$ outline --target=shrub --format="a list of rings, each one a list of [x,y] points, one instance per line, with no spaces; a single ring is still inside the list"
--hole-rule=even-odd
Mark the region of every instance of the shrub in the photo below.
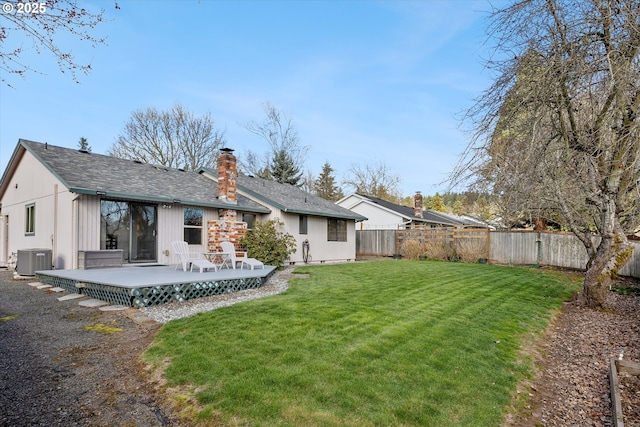
[[[401,249],[401,254],[408,259],[417,260],[419,257],[424,255],[424,250],[421,243],[416,240],[407,240],[402,242]]]
[[[253,229],[240,239],[239,244],[246,248],[250,257],[256,258],[265,264],[280,267],[296,250],[296,242],[294,237],[290,234],[279,231],[278,227],[284,224],[277,219],[265,221],[255,221]]]
[[[424,245],[424,253],[429,259],[446,261],[455,256],[455,252],[451,246],[449,242],[445,242],[441,240],[435,240],[431,241],[427,240]]]
[[[486,255],[486,245],[484,239],[459,239],[456,243],[456,253],[460,258],[464,262],[477,262],[480,258],[484,258]]]

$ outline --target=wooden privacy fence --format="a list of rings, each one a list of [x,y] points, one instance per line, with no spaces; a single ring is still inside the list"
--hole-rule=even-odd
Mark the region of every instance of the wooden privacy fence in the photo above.
[[[585,248],[581,241],[572,233],[540,232],[527,231],[523,232],[505,231],[493,231],[489,234],[491,238],[490,245],[491,249],[490,260],[496,263],[520,265],[541,265],[584,270],[588,261],[588,256]],[[630,241],[633,248],[632,256],[622,268],[619,273],[624,276],[640,278],[640,242]],[[595,246],[599,243],[599,237],[593,236]]]
[[[479,258],[489,258],[490,248],[489,229],[477,228],[459,229],[446,227],[430,228],[421,228],[390,230],[361,230],[356,232],[356,250],[358,256],[394,256],[399,255],[406,256],[410,246],[415,247],[424,254],[435,248],[446,249],[443,253],[448,251],[450,256],[458,256],[462,255],[475,256],[475,261]]]
[[[397,230],[396,239],[396,248],[402,256],[415,257],[420,255],[435,259],[461,259],[467,261],[476,261],[480,259],[488,259],[490,254],[490,247],[489,230],[484,228],[461,228],[445,227],[425,228],[403,229]]]
[[[362,230],[356,232],[356,250],[358,256],[393,256],[402,253],[402,246],[408,241],[417,241],[421,245],[420,250],[436,243],[464,252],[465,245],[473,246],[478,250],[482,245],[485,255],[476,258],[487,258],[491,263],[521,265],[541,265],[584,270],[588,259],[585,248],[576,236],[570,233],[535,232],[531,231],[493,231],[489,232],[485,229],[463,229],[459,230],[440,228],[433,229],[397,230]],[[640,242],[630,241],[634,248],[631,258],[619,272],[624,276],[640,278]],[[594,243],[598,243],[595,236]],[[472,257],[469,261],[476,261]]]
[[[396,247],[396,230],[390,229],[383,229],[379,230],[356,230],[356,252],[357,256],[377,256],[390,257],[397,254]]]

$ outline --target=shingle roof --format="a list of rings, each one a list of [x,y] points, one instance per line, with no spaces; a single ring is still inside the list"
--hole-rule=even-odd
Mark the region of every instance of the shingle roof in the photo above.
[[[86,194],[102,194],[106,197],[123,198],[144,201],[178,203],[189,205],[213,207],[228,207],[229,205],[217,199],[217,183],[198,173],[142,163],[124,159],[20,139],[10,163],[13,163],[14,158],[23,154],[22,150],[27,150],[32,154],[72,192]],[[237,208],[244,211],[268,213],[269,209],[245,197],[239,196]],[[4,189],[8,176],[6,171],[0,184],[0,194]]]
[[[353,219],[357,221],[365,221],[367,218],[325,199],[310,194],[299,188],[289,184],[283,184],[272,180],[268,180],[254,177],[239,175],[236,180],[238,192],[243,192],[256,200],[282,210],[283,212],[316,216],[322,216],[345,219]],[[217,172],[206,168],[201,170],[213,176],[217,176]]]
[[[405,217],[417,222],[425,222],[442,224],[454,226],[458,226],[471,225],[475,226],[486,227],[487,225],[475,220],[465,217],[459,217],[432,210],[424,210],[422,218],[415,216],[415,212],[413,208],[392,203],[382,199],[366,195],[358,194],[359,197],[365,198],[374,203],[400,214]]]

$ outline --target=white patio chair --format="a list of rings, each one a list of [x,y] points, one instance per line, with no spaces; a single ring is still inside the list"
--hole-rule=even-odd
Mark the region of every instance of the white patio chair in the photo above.
[[[220,245],[222,249],[222,252],[226,254],[227,259],[231,264],[234,270],[238,262],[242,263],[241,264],[241,269],[245,264],[253,270],[255,266],[256,267],[264,268],[264,264],[260,261],[254,258],[249,258],[247,252],[237,251],[233,243],[229,242],[221,242]],[[238,257],[238,253],[243,254]]]
[[[195,252],[189,252],[188,243],[184,241],[173,241],[172,246],[175,253],[179,258],[179,262],[175,267],[176,270],[181,264],[183,271],[188,271],[188,266],[197,260],[202,273],[202,268],[209,268],[209,266],[204,264],[199,261],[208,261],[204,259],[201,253]]]

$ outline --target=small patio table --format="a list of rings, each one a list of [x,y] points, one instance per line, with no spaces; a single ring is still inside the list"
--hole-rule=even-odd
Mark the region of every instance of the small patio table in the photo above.
[[[228,269],[228,264],[231,260],[229,258],[229,254],[225,252],[208,252],[203,254],[205,258],[215,264],[217,268],[221,268],[226,265]]]

